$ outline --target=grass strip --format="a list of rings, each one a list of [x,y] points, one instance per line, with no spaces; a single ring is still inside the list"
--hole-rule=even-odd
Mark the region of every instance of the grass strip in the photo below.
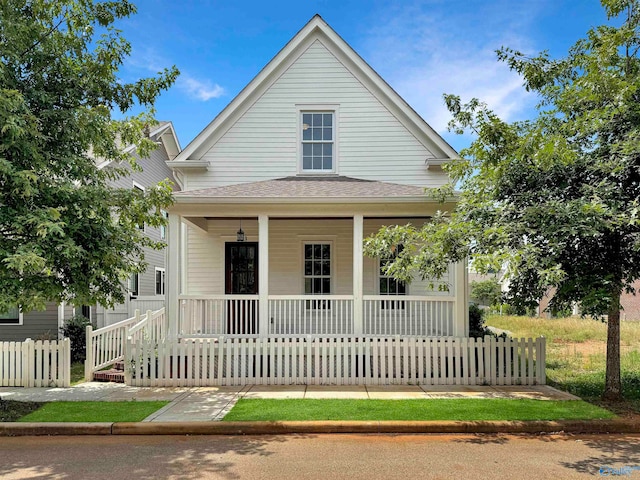
[[[20,418],[36,410],[44,404],[40,402],[26,402],[10,400],[2,400],[0,397],[0,422],[15,422]]]
[[[111,402],[89,401],[61,401],[47,403],[37,410],[22,417],[17,421],[24,422],[136,422],[141,421],[154,412],[167,405],[169,401],[115,401]]]
[[[583,401],[561,401],[518,399],[460,399],[360,400],[338,399],[334,400],[296,399],[240,399],[228,414],[224,417],[223,421],[289,421],[334,420],[397,420],[401,421],[440,420],[478,421],[499,420],[576,420],[609,419],[616,416],[611,412]]]

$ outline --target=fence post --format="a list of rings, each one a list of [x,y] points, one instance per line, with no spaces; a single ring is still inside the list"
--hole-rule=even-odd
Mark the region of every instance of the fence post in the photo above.
[[[132,366],[131,351],[131,343],[132,339],[129,335],[129,327],[125,327],[124,336],[124,379],[125,385],[130,386],[131,384],[132,374],[131,370]]]
[[[85,381],[93,381],[93,353],[94,351],[93,346],[93,342],[92,331],[93,329],[91,325],[86,325],[85,360]]]
[[[62,343],[63,351],[61,356],[63,360],[63,365],[57,368],[62,368],[63,374],[63,387],[70,387],[70,367],[71,361],[70,342],[70,338],[63,338]]]
[[[26,387],[28,386],[29,378],[29,344],[32,340],[28,337],[21,345],[22,362],[21,369],[22,369],[21,374],[21,381],[20,386]]]
[[[36,361],[35,342],[30,339],[27,345],[28,354],[28,381],[25,387],[35,387],[35,379],[37,370]]]
[[[546,339],[543,337],[539,337],[536,341],[536,383],[543,386],[546,382],[546,368],[545,347]]]

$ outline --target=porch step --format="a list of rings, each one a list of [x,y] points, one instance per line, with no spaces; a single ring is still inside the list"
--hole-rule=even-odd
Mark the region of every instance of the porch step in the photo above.
[[[116,362],[111,369],[107,370],[98,371],[94,373],[93,380],[99,382],[103,382],[124,383],[124,362]]]

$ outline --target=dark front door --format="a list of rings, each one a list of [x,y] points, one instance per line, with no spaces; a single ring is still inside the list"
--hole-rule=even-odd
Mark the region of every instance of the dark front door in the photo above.
[[[227,242],[225,248],[225,294],[254,295],[258,294],[258,242]],[[257,334],[257,300],[242,300],[228,299],[227,304],[227,332],[231,334]]]

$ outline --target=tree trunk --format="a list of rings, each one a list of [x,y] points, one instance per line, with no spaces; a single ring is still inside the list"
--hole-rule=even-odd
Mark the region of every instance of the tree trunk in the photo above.
[[[605,388],[603,398],[610,401],[616,401],[621,399],[621,384],[620,361],[620,292],[616,292],[613,296],[608,314],[607,343]]]

